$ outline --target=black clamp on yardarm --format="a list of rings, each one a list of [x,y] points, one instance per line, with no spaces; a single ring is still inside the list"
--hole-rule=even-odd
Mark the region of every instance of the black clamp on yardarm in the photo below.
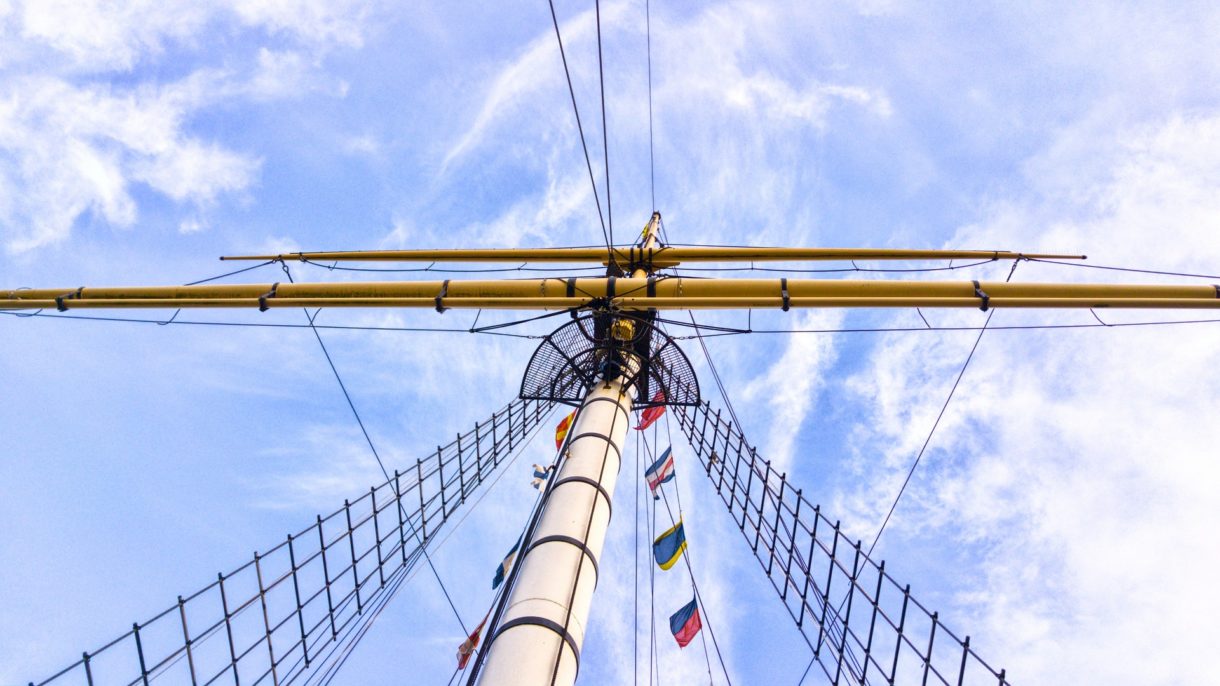
[[[786,312],[790,310],[790,297],[787,286],[788,278],[781,278],[782,310]]]
[[[1214,284],[1215,292],[1216,290],[1216,295],[1217,299],[1220,299],[1220,284]]]
[[[989,308],[989,304],[990,296],[981,290],[980,282],[977,279],[972,281],[974,288],[974,295],[981,300],[980,310],[986,312]]]
[[[647,290],[646,288],[647,297],[651,298],[656,297],[657,292],[656,290],[657,278],[651,275],[647,277]]]
[[[71,300],[72,299],[81,299],[82,295],[83,287],[78,287],[76,291],[55,297],[55,299],[57,310],[61,312],[65,311],[68,309],[64,304],[65,299]]]
[[[450,280],[447,279],[443,281],[441,291],[435,298],[435,308],[438,313],[444,313],[448,308],[444,307],[442,303],[443,299],[447,296],[447,291]]]
[[[276,297],[278,288],[280,282],[275,282],[268,293],[264,294],[259,297],[259,308],[260,312],[264,312],[268,310],[267,299]]]
[[[576,297],[576,277],[569,277],[565,279],[566,285],[565,297],[570,298]],[[572,307],[569,311],[572,319],[577,319],[577,307]]]
[[[606,298],[609,302],[611,300],[615,297],[616,285],[616,276],[607,276],[607,287]]]

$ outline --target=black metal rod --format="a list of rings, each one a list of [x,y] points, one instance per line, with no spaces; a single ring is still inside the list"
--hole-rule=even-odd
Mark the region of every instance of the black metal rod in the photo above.
[[[287,538],[296,608],[296,613],[298,620],[301,638],[300,640],[304,661],[305,668],[309,668],[310,660],[306,634],[303,617],[303,608],[301,600],[299,583],[298,578],[298,567],[296,561],[294,547],[293,536],[289,533]]]
[[[328,607],[328,615],[332,632],[332,639],[336,638],[338,633],[335,623],[335,612],[331,584],[332,582],[329,573],[329,567],[326,554],[327,547],[324,536],[322,518],[318,514],[317,526],[322,564],[323,566],[324,578]]]
[[[178,605],[182,628],[185,649],[192,686],[197,685],[196,671],[192,651],[192,641],[189,631],[184,607],[185,603],[182,596],[178,595]]]

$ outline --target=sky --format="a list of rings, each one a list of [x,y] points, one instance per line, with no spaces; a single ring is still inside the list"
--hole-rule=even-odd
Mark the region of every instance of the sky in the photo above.
[[[645,3],[607,1],[601,11],[613,224],[617,241],[630,241],[657,208],[673,242],[850,247],[968,248],[1087,253],[1091,264],[1220,275],[1220,66],[1214,56],[1220,13],[1213,3],[926,3],[865,0],[854,2],[651,2],[652,185]],[[0,0],[0,288],[183,283],[227,272],[216,256],[273,250],[587,245],[602,234],[546,3],[404,3],[303,0],[113,2]],[[1197,681],[1198,658],[1213,651],[1220,510],[1220,325],[987,331],[876,551],[888,570],[1015,683],[1176,684]],[[0,684],[37,681],[234,567],[381,479],[310,331],[109,323],[0,316],[0,519]],[[973,331],[755,334],[707,341],[750,440],[857,539],[875,534],[977,336]],[[536,341],[466,334],[326,331],[322,334],[388,467],[406,465],[511,400]],[[686,446],[674,446],[694,569],[734,683],[798,683],[810,656]],[[427,574],[418,574],[388,608],[336,680],[348,684],[441,683],[463,636]],[[464,617],[479,617],[491,600],[490,577],[533,504],[528,463],[546,458],[542,445],[531,448],[433,559]],[[583,659],[581,684],[621,684],[632,680],[632,478],[621,478]],[[556,7],[598,185],[604,180],[594,7],[560,0]],[[922,326],[913,311],[753,312],[753,327],[791,330]],[[469,327],[471,312],[324,311],[332,324]],[[1013,280],[1208,283],[1213,281],[1021,263]],[[680,651],[662,634],[660,661],[669,682],[708,678],[698,646]],[[1088,312],[1002,311],[991,324],[1098,323]],[[193,320],[302,323],[299,311],[185,313]],[[658,621],[690,599],[684,579],[658,576]],[[866,278],[1004,279],[1008,264],[969,270]],[[1107,323],[1195,318],[1196,313],[1106,311]],[[980,326],[986,314],[927,310],[932,325]],[[719,404],[701,350],[685,342],[708,398]],[[334,280],[361,277],[294,264],[294,279]],[[233,279],[269,283],[283,274],[268,267]],[[743,325],[741,313],[701,314],[701,321]]]

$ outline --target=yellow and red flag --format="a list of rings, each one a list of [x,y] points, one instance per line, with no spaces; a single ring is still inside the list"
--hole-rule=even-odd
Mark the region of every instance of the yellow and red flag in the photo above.
[[[576,410],[574,410],[562,420],[556,428],[555,441],[556,450],[560,449],[571,427],[571,425],[576,414]]]

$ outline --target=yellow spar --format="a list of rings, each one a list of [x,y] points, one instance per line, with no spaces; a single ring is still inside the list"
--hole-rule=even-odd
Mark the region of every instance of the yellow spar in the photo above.
[[[775,279],[708,279],[677,277],[497,279],[493,280],[245,284],[142,287],[91,287],[9,290],[0,295],[0,309],[19,310],[44,309],[206,308],[347,307],[467,308],[523,310],[555,310],[605,305],[619,310],[917,307],[944,308],[1095,308],[1208,309],[1220,307],[1220,286],[1204,285],[1073,284],[936,281]]]

